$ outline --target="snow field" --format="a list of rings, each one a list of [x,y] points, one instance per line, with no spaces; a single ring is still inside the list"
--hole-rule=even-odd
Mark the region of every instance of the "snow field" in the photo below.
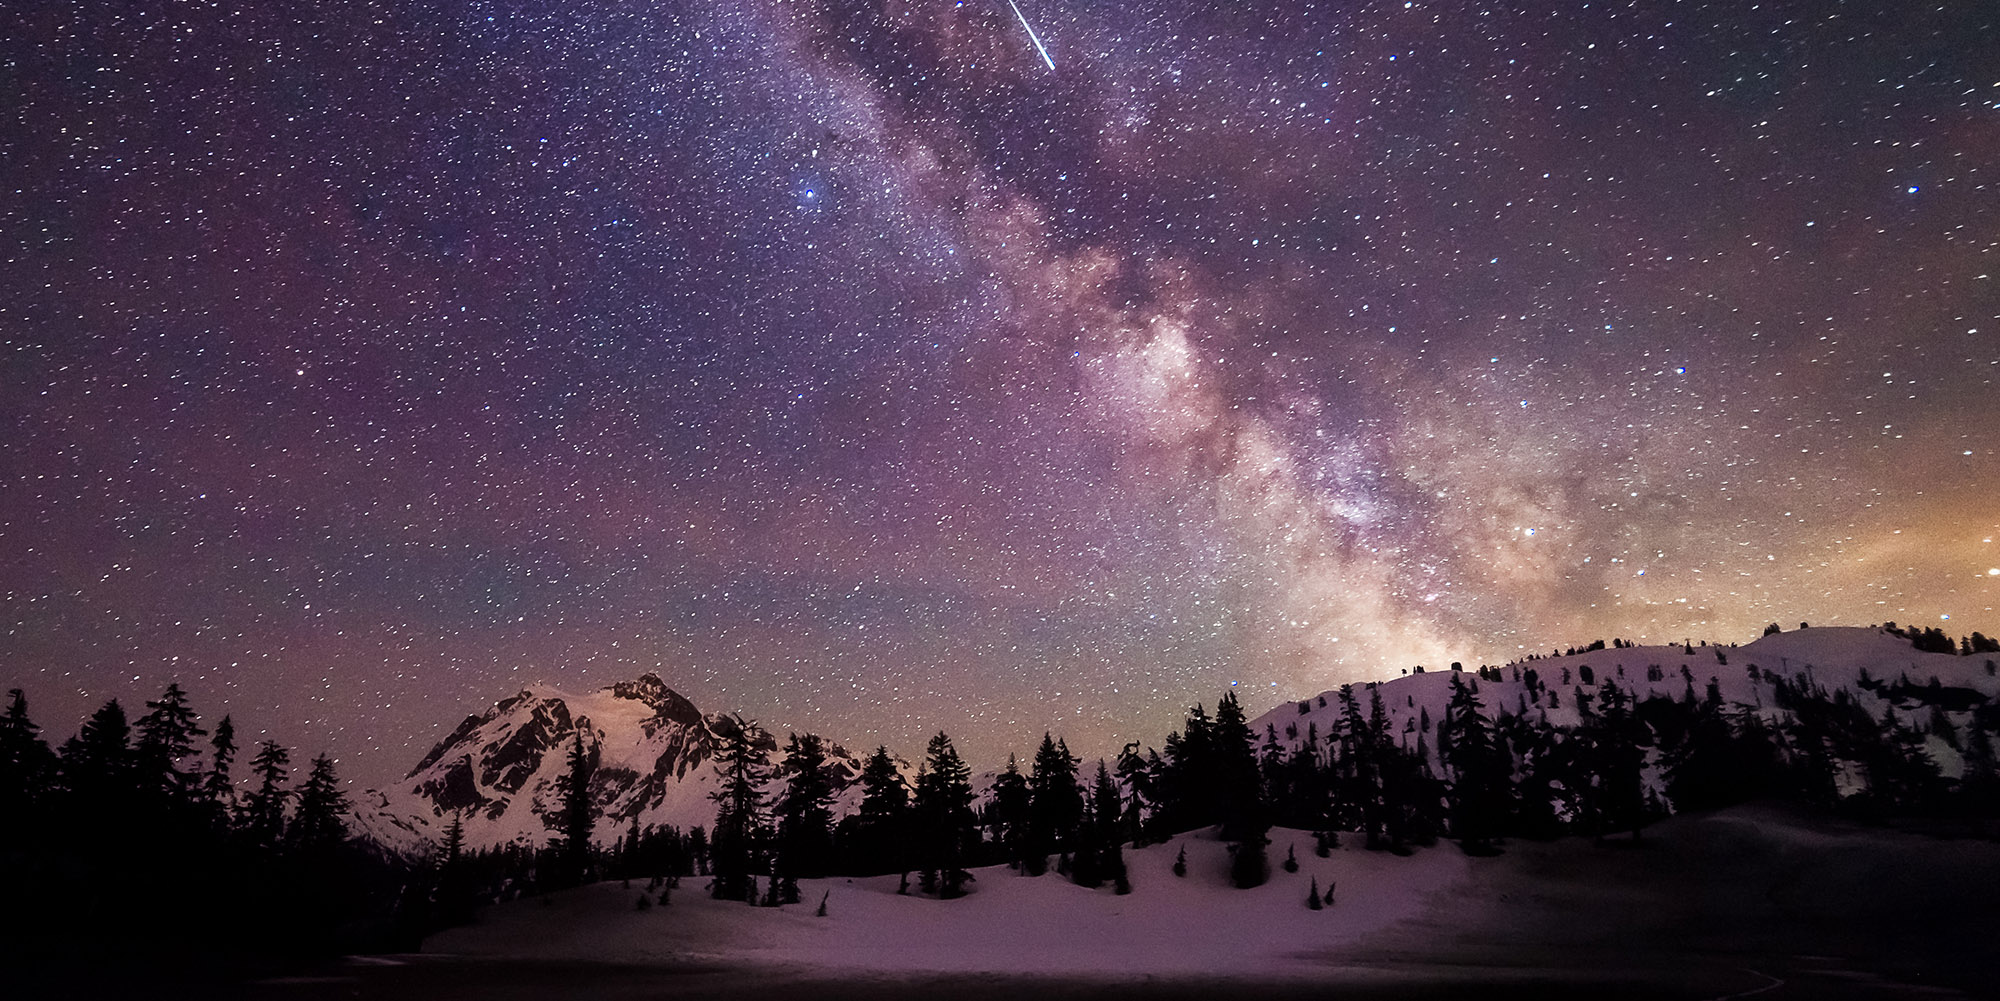
[[[1359,835],[1346,835],[1328,859],[1317,858],[1310,833],[1280,828],[1271,831],[1272,878],[1263,886],[1240,891],[1227,884],[1228,849],[1207,830],[1125,853],[1134,892],[1120,897],[1107,888],[1085,890],[1054,874],[1028,879],[1003,866],[977,869],[970,896],[949,901],[896,893],[898,876],[801,880],[802,904],[773,909],[708,899],[699,878],[685,878],[666,908],[636,909],[643,884],[601,883],[539,899],[525,899],[489,909],[477,925],[445,931],[427,943],[427,951],[476,956],[625,963],[720,963],[792,972],[980,973],[1100,977],[1228,975],[1251,969],[1271,979],[1324,973],[1322,954],[1421,914],[1429,901],[1466,881],[1471,861],[1446,844],[1406,857],[1358,849]],[[1322,892],[1336,883],[1336,904],[1322,911],[1308,910],[1304,899],[1315,877]],[[1288,847],[1296,847],[1300,870],[1289,874],[1280,867]],[[1186,846],[1188,876],[1172,875],[1175,856]],[[822,894],[827,894],[828,917],[813,916]]]

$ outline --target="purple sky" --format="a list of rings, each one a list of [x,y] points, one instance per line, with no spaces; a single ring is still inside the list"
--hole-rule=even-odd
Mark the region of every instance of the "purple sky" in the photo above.
[[[699,705],[912,754],[941,727],[983,768],[1052,729],[1092,755],[1163,736],[1187,706],[1237,682],[1250,709],[1422,663],[1483,662],[1596,638],[1749,640],[1765,622],[1907,622],[2000,633],[2000,391],[1999,9],[1984,3],[1557,4],[1550,14],[1463,3],[1024,2],[1053,72],[1005,2],[27,4],[0,21],[0,675],[58,741],[106,697],[136,705],[178,679],[203,715],[336,757],[359,784],[398,775],[459,718],[534,680],[580,690],[654,670]]]

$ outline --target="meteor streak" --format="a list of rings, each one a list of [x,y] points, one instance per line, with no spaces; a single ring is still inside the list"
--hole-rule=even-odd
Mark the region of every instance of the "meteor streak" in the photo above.
[[[1055,71],[1056,68],[1050,55],[1021,10],[1013,0],[1009,0],[1009,4],[1026,31],[1031,41],[1051,71]]]

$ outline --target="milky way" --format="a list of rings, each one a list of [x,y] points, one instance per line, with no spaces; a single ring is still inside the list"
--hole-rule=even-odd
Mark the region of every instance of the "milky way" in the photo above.
[[[1492,662],[1591,638],[1747,640],[1768,621],[1910,622],[2000,633],[2000,293],[2000,18],[1991,4],[1660,3],[1557,5],[1109,2],[948,2],[28,4],[0,25],[0,672],[57,738],[105,697],[133,705],[179,679],[202,711],[341,758],[345,774],[375,782],[407,766],[458,717],[533,681],[579,690],[654,670],[702,706],[910,753],[941,727],[983,765],[1053,729],[1093,755],[1162,736],[1186,706],[1237,684],[1251,708],[1424,664]]]

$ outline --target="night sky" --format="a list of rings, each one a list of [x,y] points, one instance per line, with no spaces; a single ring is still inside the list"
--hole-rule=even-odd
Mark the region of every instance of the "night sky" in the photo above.
[[[2000,10],[1989,2],[1211,3],[1151,0],[840,2],[26,3],[0,13],[0,675],[57,741],[107,697],[134,707],[178,679],[204,716],[337,758],[358,785],[398,775],[462,716],[536,680],[579,691],[654,670],[701,706],[912,754],[940,727],[983,769],[1052,729],[1092,756],[1165,735],[1188,705],[1236,683],[1249,710],[1418,665],[1489,662],[1598,638],[1748,641],[1766,624],[1902,622],[2000,634]]]

